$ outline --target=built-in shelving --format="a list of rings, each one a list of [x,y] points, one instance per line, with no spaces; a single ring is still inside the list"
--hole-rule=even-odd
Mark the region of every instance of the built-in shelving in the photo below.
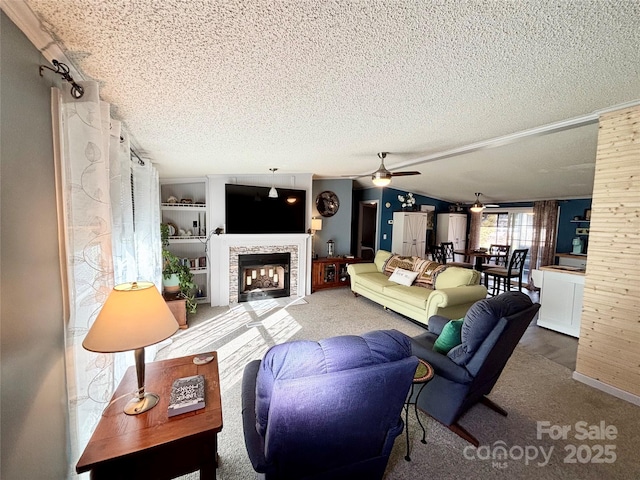
[[[175,234],[169,236],[169,250],[180,258],[191,265],[190,271],[194,276],[193,280],[196,284],[200,293],[197,298],[198,303],[209,302],[209,270],[210,260],[208,256],[207,241],[207,180],[199,179],[185,179],[161,180],[160,191],[160,199],[162,222],[173,227]]]

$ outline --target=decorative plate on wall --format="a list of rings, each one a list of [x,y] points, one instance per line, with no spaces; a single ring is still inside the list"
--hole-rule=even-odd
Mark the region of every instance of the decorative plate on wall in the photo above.
[[[334,192],[330,191],[323,191],[317,195],[316,200],[316,207],[320,215],[324,217],[330,217],[336,214],[339,208],[339,200],[337,196]]]

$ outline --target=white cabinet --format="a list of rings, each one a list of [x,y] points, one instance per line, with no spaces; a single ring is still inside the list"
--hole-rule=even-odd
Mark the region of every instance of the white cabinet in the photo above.
[[[398,254],[406,256],[416,256],[424,258],[426,250],[426,239],[428,224],[429,212],[394,212],[393,217],[392,244],[392,252]]]
[[[467,214],[451,213],[443,213],[437,215],[436,236],[436,244],[440,244],[443,242],[453,242],[454,250],[464,250],[466,247]]]
[[[582,273],[563,269],[571,269],[572,267],[547,266],[533,271],[535,285],[541,289],[540,298],[541,306],[537,322],[538,326],[547,328],[579,338],[585,278]]]
[[[209,259],[206,246],[207,238],[207,179],[186,179],[160,180],[160,195],[162,223],[170,226],[169,246],[167,248],[190,266],[194,282],[197,286],[197,302],[205,302],[209,301]]]

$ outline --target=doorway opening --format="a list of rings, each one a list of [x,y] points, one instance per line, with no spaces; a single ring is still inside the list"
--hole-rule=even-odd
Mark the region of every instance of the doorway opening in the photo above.
[[[357,257],[367,260],[373,260],[377,249],[377,234],[378,212],[378,200],[371,200],[369,201],[359,201],[359,217],[357,247]]]

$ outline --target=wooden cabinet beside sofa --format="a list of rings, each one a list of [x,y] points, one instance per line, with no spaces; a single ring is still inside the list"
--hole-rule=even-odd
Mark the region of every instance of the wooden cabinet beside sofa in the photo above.
[[[311,291],[312,293],[318,290],[322,289],[342,287],[349,285],[349,279],[347,271],[348,264],[363,262],[362,258],[325,257],[316,259],[312,261],[312,282]]]

